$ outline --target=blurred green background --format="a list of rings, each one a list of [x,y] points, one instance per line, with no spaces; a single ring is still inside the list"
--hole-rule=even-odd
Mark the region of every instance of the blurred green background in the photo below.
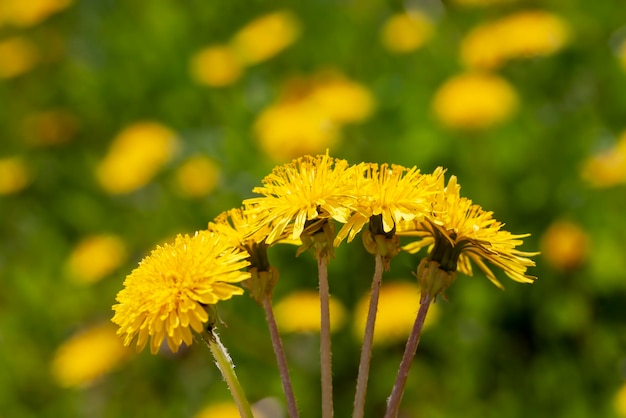
[[[0,0],[0,417],[198,417],[205,407],[230,399],[207,349],[198,343],[177,354],[128,354],[111,341],[111,307],[126,275],[154,247],[178,234],[201,229],[220,212],[240,205],[271,168],[303,153],[329,153],[353,163],[367,161],[415,165],[427,173],[441,165],[458,178],[463,194],[490,211],[513,233],[531,233],[521,249],[542,252],[530,273],[539,277],[533,285],[515,284],[498,272],[507,291],[500,291],[481,275],[458,278],[422,339],[403,400],[403,417],[626,417],[626,253],[626,196],[626,18],[623,1],[441,1],[436,0],[396,1],[222,2],[158,0]],[[369,287],[374,264],[358,240],[341,246],[329,268],[331,293],[346,311],[332,342],[336,417],[350,417],[361,342],[354,332],[354,309]],[[282,403],[281,387],[262,311],[247,295],[219,304],[226,326],[220,332],[251,402],[273,397]],[[320,417],[318,338],[315,332],[285,334],[285,345],[302,417]],[[375,347],[367,403],[368,417],[381,417],[404,347],[403,340],[390,338]],[[275,247],[269,256],[282,272],[274,297],[278,301],[298,290],[316,290],[316,261],[307,253],[294,260],[295,247]],[[410,283],[420,257],[401,254],[382,282]],[[413,320],[402,315],[397,326]]]

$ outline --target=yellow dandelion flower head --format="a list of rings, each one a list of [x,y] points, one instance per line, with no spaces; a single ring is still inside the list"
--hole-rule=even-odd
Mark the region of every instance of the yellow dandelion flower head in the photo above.
[[[247,199],[243,204],[250,205],[252,213],[258,216],[259,222],[271,225],[271,230],[265,243],[269,244],[289,236],[293,241],[301,237],[308,221],[322,220],[331,218],[343,223],[347,221],[353,203],[352,186],[349,182],[351,169],[348,165],[347,161],[331,157],[327,154],[314,157],[307,155],[292,161],[291,163],[275,167],[272,172],[262,180],[263,187],[254,187],[253,192],[263,196]]]
[[[246,253],[233,246],[231,240],[209,231],[199,231],[194,236],[178,235],[173,244],[166,244],[153,250],[125,280],[123,289],[117,295],[118,304],[113,306],[115,313],[112,321],[119,326],[118,334],[124,337],[124,345],[129,345],[136,335],[138,351],[145,347],[148,337],[151,337],[151,353],[157,353],[164,339],[173,352],[177,351],[182,342],[189,346],[192,342],[191,329],[201,333],[204,324],[210,319],[204,307],[243,293],[242,289],[234,284],[249,278],[249,273],[240,270],[248,265]]]
[[[388,282],[382,285],[380,289],[379,300],[373,339],[374,345],[387,345],[405,342],[411,332],[420,303],[420,288],[415,282],[397,282]],[[369,307],[370,297],[369,292],[359,300],[355,308],[354,317],[354,334],[359,340],[363,340]],[[425,330],[438,318],[438,304],[432,304],[429,309],[424,326]]]
[[[617,57],[618,55],[619,62],[623,70],[626,71],[626,37],[618,46],[616,51]]]
[[[39,59],[39,53],[36,47],[31,41],[24,37],[18,36],[14,36],[0,41],[0,79],[8,79],[16,77],[30,71],[37,63]]]
[[[294,14],[288,11],[283,10],[270,13],[259,17],[250,22],[239,30],[234,36],[231,42],[231,46],[236,52],[240,60],[247,65],[251,65],[265,61],[277,55],[296,41],[300,33],[300,25],[298,20]]]
[[[80,241],[71,253],[66,263],[66,268],[69,275],[72,279],[78,282],[87,284],[96,282],[110,274],[122,264],[126,260],[127,256],[126,246],[121,238],[115,235],[109,234],[89,236]]]
[[[577,268],[583,264],[587,259],[589,247],[589,239],[588,235],[581,226],[573,222],[564,220],[558,220],[550,225],[541,238],[541,250],[543,256],[550,266],[558,270],[567,271]]]
[[[302,332],[320,332],[320,303],[319,294],[314,291],[306,291],[302,290],[294,292],[280,300],[276,305],[274,310],[277,323],[281,332],[289,333]],[[347,316],[345,307],[337,300],[331,296],[329,304],[330,314],[330,325],[331,333],[339,330],[344,324]]]
[[[155,122],[138,122],[123,129],[114,139],[107,153],[96,169],[96,176],[101,186],[108,192],[112,194],[125,194],[130,193],[146,185],[171,158],[175,151],[177,144],[176,134],[167,127]]]
[[[16,156],[11,156],[13,157],[0,158],[0,195],[8,195],[16,193],[27,187],[31,181],[32,175],[30,170],[22,157]]]
[[[431,175],[422,174],[416,167],[408,168],[398,165],[367,163],[361,163],[354,167],[351,174],[355,177],[350,181],[354,188],[357,199],[353,213],[337,235],[335,242],[337,244],[347,236],[350,243],[355,236],[374,215],[381,215],[382,220],[383,232],[388,233],[392,231],[398,222],[409,221],[422,216],[429,207],[430,195],[435,193],[436,179],[443,175],[443,169],[439,168]]]
[[[584,162],[581,171],[581,176],[591,187],[598,188],[607,188],[626,183],[626,130],[620,137],[615,145],[608,149],[591,156]]]
[[[486,262],[503,270],[507,276],[516,281],[524,283],[532,283],[535,278],[526,274],[527,268],[536,264],[529,258],[539,253],[522,252],[516,249],[529,234],[515,235],[501,229],[503,224],[492,218],[493,213],[485,211],[470,200],[460,196],[460,187],[457,183],[456,177],[452,175],[447,186],[443,187],[443,177],[439,182],[439,191],[432,201],[432,208],[422,222],[406,222],[398,226],[398,234],[420,237],[417,241],[406,245],[403,249],[413,254],[424,247],[429,247],[429,259],[439,262],[442,270],[450,272],[459,271],[467,275],[472,275],[472,262],[478,266],[492,283],[501,288],[502,286]]]
[[[193,80],[200,84],[212,87],[220,87],[232,84],[238,80],[243,72],[242,67],[235,53],[230,47],[223,45],[214,45],[205,48],[199,51],[192,56],[190,63],[190,72]]]
[[[131,355],[131,351],[123,346],[116,334],[115,326],[111,324],[100,324],[87,329],[73,336],[58,347],[55,352],[50,367],[52,376],[59,385],[65,387],[78,387],[87,385],[121,365]]]
[[[184,196],[191,197],[203,197],[211,193],[216,187],[218,183],[220,175],[220,169],[218,165],[213,159],[203,156],[193,156],[184,161],[180,167],[176,171],[175,175],[177,188]]]
[[[37,146],[53,146],[65,144],[71,140],[77,132],[79,123],[77,117],[69,111],[64,109],[51,109],[45,111],[34,113],[26,117],[22,122],[22,131],[27,142]]]
[[[462,42],[461,49],[461,59],[466,66],[475,69],[494,69],[512,59],[546,56],[553,54],[563,48],[569,40],[569,28],[566,22],[559,16],[540,10],[518,12],[495,21],[484,24],[471,31]]]
[[[325,111],[306,97],[301,97],[281,101],[270,106],[261,112],[254,124],[254,130],[260,146],[263,152],[275,161],[283,161],[292,159],[302,155],[319,153],[335,144],[339,136],[338,124],[333,121]]]
[[[358,122],[365,120],[373,113],[374,107],[374,99],[371,93],[366,87],[347,78],[341,74],[335,71],[325,71],[315,76],[312,82],[312,87],[308,97],[327,114],[332,121],[343,124],[343,123]]]
[[[514,89],[505,79],[493,74],[471,72],[458,75],[448,80],[438,89],[433,100],[433,110],[438,119],[448,127],[473,130],[478,129],[485,129],[508,119],[514,112],[518,105],[518,97]]]
[[[33,26],[43,21],[51,15],[60,11],[68,7],[73,2],[70,0],[30,0],[26,1],[20,0],[3,0],[0,4],[0,25],[3,21],[21,27],[28,27]]]
[[[434,29],[434,25],[429,16],[418,9],[395,14],[387,19],[384,23],[381,32],[381,39],[385,48],[391,52],[398,54],[404,54],[412,52],[418,49],[428,42],[432,36]]]
[[[253,208],[246,206],[244,207],[231,209],[220,214],[214,219],[214,222],[210,222],[208,229],[216,231],[223,235],[232,239],[235,243],[245,245],[254,242],[258,243],[263,242],[268,235],[271,229],[269,225],[259,222],[258,217]]]

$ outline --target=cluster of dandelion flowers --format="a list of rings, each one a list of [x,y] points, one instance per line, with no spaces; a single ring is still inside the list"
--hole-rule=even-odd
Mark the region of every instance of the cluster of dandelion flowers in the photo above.
[[[535,278],[526,274],[527,268],[536,264],[528,258],[538,253],[523,252],[516,249],[529,234],[514,235],[502,228],[503,224],[492,217],[493,213],[484,210],[469,199],[460,196],[460,187],[456,181],[456,177],[452,175],[446,187],[442,176],[439,182],[439,192],[433,195],[431,208],[422,221],[401,223],[398,234],[419,237],[419,239],[404,246],[403,249],[414,254],[424,247],[429,248],[429,256],[424,260],[437,262],[439,269],[452,275],[457,271],[472,276],[472,262],[476,264],[495,285],[501,288],[503,287],[487,264],[488,263],[503,270],[506,275],[517,282],[532,283]],[[444,291],[451,281],[444,288],[438,289],[431,296]]]
[[[206,310],[207,306],[243,293],[243,289],[234,284],[249,278],[249,273],[240,271],[249,264],[246,260],[248,254],[233,246],[231,241],[218,234],[207,231],[199,231],[194,236],[178,235],[173,244],[166,244],[153,250],[125,280],[123,289],[117,295],[118,304],[113,306],[115,313],[112,321],[119,326],[118,335],[123,336],[125,345],[129,345],[137,335],[137,350],[142,350],[151,336],[150,350],[153,354],[157,353],[164,339],[173,352],[177,351],[182,342],[189,346],[193,340],[191,330],[202,332],[204,323],[210,320]]]

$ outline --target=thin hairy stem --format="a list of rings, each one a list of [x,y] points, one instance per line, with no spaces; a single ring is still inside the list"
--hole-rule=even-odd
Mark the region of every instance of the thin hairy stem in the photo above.
[[[372,282],[370,300],[368,314],[364,334],[364,338],[361,353],[354,404],[353,414],[353,418],[362,418],[364,414],[369,373],[373,339],[381,283],[382,279],[383,265],[382,255],[378,252],[375,257],[375,270]]]
[[[397,377],[387,404],[387,410],[384,418],[396,418],[398,414],[401,401],[411,365],[412,361],[414,357],[419,343],[422,330],[425,319],[432,300],[431,295],[427,293],[422,296],[416,319],[407,343],[403,357],[401,361]]]
[[[290,418],[298,418],[299,415],[295,398],[292,385],[290,378],[286,359],[278,329],[274,315],[270,295],[267,293],[263,299],[263,306],[268,324],[270,334],[278,366],[284,393],[286,398],[288,414]]]
[[[319,287],[321,320],[320,341],[320,351],[321,357],[320,361],[321,373],[322,405],[322,418],[333,418],[333,412],[332,374],[331,347],[330,317],[329,302],[329,291],[327,269],[327,257],[321,254],[318,258]]]
[[[211,330],[207,330],[201,334],[202,340],[207,344],[224,379],[238,408],[241,418],[254,418],[250,405],[244,392],[241,386],[234,370],[234,365],[226,349],[221,342],[217,334]]]

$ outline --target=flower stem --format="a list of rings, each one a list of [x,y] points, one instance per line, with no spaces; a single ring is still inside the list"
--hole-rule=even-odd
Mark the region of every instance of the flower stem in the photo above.
[[[233,398],[238,407],[239,413],[242,418],[254,418],[251,408],[234,370],[234,365],[226,349],[221,342],[217,334],[211,330],[206,330],[201,335],[202,340],[206,343],[214,357],[217,366],[227,384]]]
[[[352,418],[363,418],[364,412],[368,380],[373,339],[379,296],[380,287],[382,278],[383,264],[382,255],[378,252],[375,256],[375,270],[372,282],[371,289],[370,301],[361,354],[358,374],[353,413]]]
[[[264,308],[271,338],[279,370],[283,389],[286,398],[288,414],[290,418],[298,418],[299,415],[293,389],[290,378],[286,359],[273,311],[270,294],[266,294],[263,299],[263,308]]]
[[[401,361],[397,377],[387,404],[387,410],[384,418],[396,418],[398,414],[401,401],[411,365],[414,356],[418,346],[424,322],[432,300],[430,293],[424,293],[421,298],[420,305],[414,325],[406,345],[405,351]]]
[[[323,255],[317,256],[318,266],[321,321],[320,340],[320,349],[321,357],[320,361],[321,375],[322,403],[322,418],[333,418],[333,412],[332,375],[331,348],[330,326],[329,291],[327,269],[327,257]]]

